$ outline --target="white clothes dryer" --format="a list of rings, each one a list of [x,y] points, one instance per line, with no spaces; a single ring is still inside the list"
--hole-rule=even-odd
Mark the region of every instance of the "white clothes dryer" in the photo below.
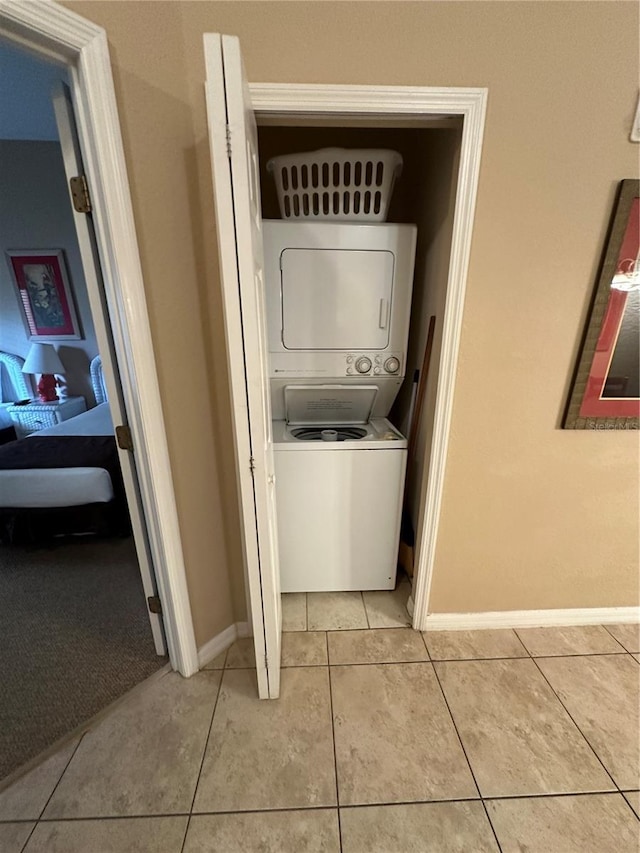
[[[385,590],[395,586],[400,525],[408,441],[384,418],[369,418],[377,392],[376,387],[312,386],[293,386],[285,389],[287,421],[273,421],[281,587],[282,592]]]
[[[378,223],[374,224],[273,221],[265,220],[263,224],[265,267],[264,278],[272,412],[274,419],[285,419],[283,389],[294,382],[320,385],[332,382],[356,386],[366,382],[379,388],[372,416],[381,417],[388,414],[402,383],[405,373],[417,229],[415,225]]]

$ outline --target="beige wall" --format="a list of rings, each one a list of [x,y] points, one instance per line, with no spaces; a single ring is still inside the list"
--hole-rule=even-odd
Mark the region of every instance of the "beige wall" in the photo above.
[[[203,181],[198,171],[206,137],[196,133],[194,112],[204,111],[201,88],[196,99],[197,111],[189,99],[187,52],[183,39],[180,3],[69,3],[69,7],[106,28],[108,34],[119,109],[165,417],[187,573],[187,579],[198,645],[203,643],[234,621],[230,568],[238,558],[237,521],[228,446],[220,437],[229,433],[226,379],[215,250],[204,247],[215,243],[209,173]]]
[[[250,81],[489,87],[489,105],[432,602],[435,611],[626,605],[638,600],[638,445],[634,434],[563,432],[559,425],[618,179],[635,175],[639,150],[627,140],[638,90],[638,8],[634,2],[223,3],[75,2],[66,5],[106,28],[110,42],[164,404],[198,638],[200,642],[229,624],[232,601],[238,618],[244,609],[233,471],[228,444],[229,415],[203,89],[202,32],[219,31],[239,35]]]

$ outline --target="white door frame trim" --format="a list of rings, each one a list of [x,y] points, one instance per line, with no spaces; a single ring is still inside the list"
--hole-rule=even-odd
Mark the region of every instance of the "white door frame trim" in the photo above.
[[[106,34],[105,30],[65,8],[47,0],[0,0],[0,34],[44,56],[64,63],[69,69],[74,107],[93,208],[93,218],[126,408],[136,453],[136,466],[171,663],[183,676],[191,676],[199,668],[169,456],[147,308]]]
[[[257,116],[308,117],[326,116],[352,118],[390,117],[423,119],[432,116],[461,116],[463,125],[450,261],[436,401],[429,476],[421,494],[417,528],[413,627],[422,630],[426,629],[443,490],[468,268],[477,192],[488,91],[484,88],[437,88],[425,87],[250,84],[251,97]]]

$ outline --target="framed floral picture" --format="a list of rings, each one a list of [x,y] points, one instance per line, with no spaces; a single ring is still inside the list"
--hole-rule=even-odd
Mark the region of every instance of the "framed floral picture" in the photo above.
[[[6,252],[29,339],[33,341],[52,341],[81,340],[81,335],[65,263],[63,250],[11,250]]]

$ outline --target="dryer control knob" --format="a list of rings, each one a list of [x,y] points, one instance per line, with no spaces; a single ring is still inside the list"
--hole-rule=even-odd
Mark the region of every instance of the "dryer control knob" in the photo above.
[[[360,357],[356,362],[355,366],[357,371],[362,374],[367,373],[371,370],[372,364],[371,360],[367,357]]]
[[[348,375],[353,373],[353,368],[349,367],[348,367],[346,371]]]
[[[385,370],[389,373],[395,373],[399,370],[400,366],[399,360],[395,357],[390,357],[385,361],[384,366]]]
[[[351,356],[347,356],[346,360],[347,364],[351,364],[353,361],[353,357]]]
[[[374,369],[374,374],[379,374],[382,372],[380,367],[376,366]]]

